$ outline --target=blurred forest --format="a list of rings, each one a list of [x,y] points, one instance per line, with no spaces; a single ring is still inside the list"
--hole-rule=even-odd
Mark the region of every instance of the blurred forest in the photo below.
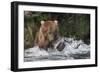
[[[30,48],[34,46],[34,40],[36,32],[39,30],[40,26],[40,21],[42,20],[46,20],[44,21],[49,20],[57,20],[58,22],[59,28],[59,32],[62,37],[73,37],[78,40],[81,39],[87,44],[90,44],[90,16],[89,14],[69,13],[62,13],[46,12],[36,12],[28,11],[24,11],[24,47],[25,49]]]

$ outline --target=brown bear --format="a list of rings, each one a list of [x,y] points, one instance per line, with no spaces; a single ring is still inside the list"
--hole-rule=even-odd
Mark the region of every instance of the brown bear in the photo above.
[[[52,41],[57,40],[58,36],[58,29],[59,31],[58,26],[58,21],[56,20],[52,21],[48,20],[49,21],[41,21],[41,25],[39,30],[36,34],[35,41],[35,45],[39,46],[39,48],[42,48],[47,49],[49,46],[50,48],[50,46],[52,42]]]

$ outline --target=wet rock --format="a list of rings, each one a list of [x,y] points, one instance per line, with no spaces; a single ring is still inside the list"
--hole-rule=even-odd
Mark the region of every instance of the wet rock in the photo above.
[[[78,49],[78,47],[82,44],[78,44],[74,49]]]
[[[58,52],[59,51],[62,51],[65,47],[65,43],[64,42],[60,42],[57,47]]]

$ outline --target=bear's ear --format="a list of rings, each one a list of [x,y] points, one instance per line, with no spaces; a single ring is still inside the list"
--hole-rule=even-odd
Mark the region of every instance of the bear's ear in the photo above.
[[[41,25],[43,25],[45,22],[46,21],[41,21]]]
[[[58,24],[58,21],[56,20],[53,21],[57,24]]]

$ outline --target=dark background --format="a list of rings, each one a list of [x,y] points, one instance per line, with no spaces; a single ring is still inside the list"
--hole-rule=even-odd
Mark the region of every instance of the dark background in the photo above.
[[[86,44],[90,44],[90,16],[89,14],[69,13],[57,13],[51,12],[53,13],[49,12],[36,12],[28,11],[24,11],[24,47],[25,49],[30,48],[34,46],[34,40],[36,33],[39,29],[41,24],[40,23],[41,20],[46,20],[44,21],[49,20],[57,20],[58,22],[59,28],[59,32],[62,37],[71,37],[77,39],[75,40],[80,40],[80,39],[84,41]]]

